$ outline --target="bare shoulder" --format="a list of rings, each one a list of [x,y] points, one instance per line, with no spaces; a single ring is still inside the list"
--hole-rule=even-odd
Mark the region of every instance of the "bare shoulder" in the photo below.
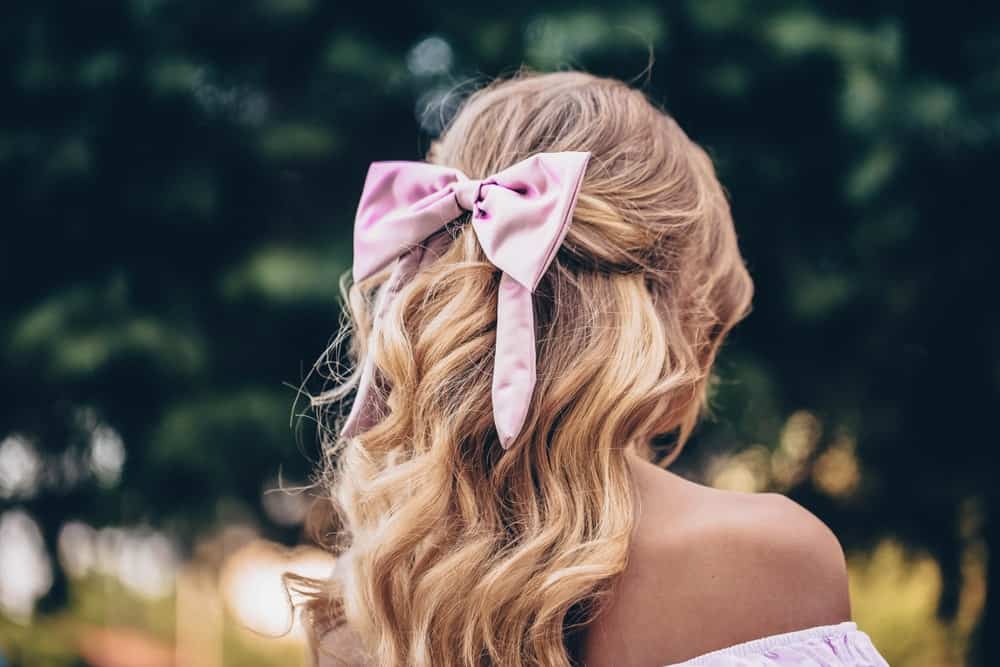
[[[709,579],[701,584],[708,588],[713,580],[724,582],[726,587],[718,589],[732,602],[734,595],[741,594],[748,607],[752,606],[761,614],[759,624],[750,624],[756,634],[770,634],[846,620],[850,617],[847,571],[843,550],[833,532],[813,514],[787,497],[779,494],[749,494],[709,490],[704,507],[704,522],[687,527],[687,544],[697,544],[706,557],[701,572]],[[681,545],[667,539],[659,544],[669,554]]]
[[[849,620],[850,614],[846,564],[840,542],[822,521],[793,501],[779,494],[751,494],[722,491],[698,485],[644,462],[634,467],[642,510],[630,553],[630,564],[615,589],[610,605],[592,625],[587,650],[593,664],[665,664],[764,636]]]
[[[312,644],[313,653],[312,667],[364,667],[371,663],[363,648],[361,640],[350,626],[345,621],[338,625],[326,629]],[[348,555],[341,554],[336,560],[333,576],[337,577],[341,570],[348,566]]]
[[[313,667],[364,667],[370,663],[365,654],[356,635],[347,625],[342,625],[328,631],[320,638],[313,657]]]

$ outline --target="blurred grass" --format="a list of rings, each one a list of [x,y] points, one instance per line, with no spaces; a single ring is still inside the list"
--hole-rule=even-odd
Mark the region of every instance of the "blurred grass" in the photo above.
[[[971,634],[982,608],[985,585],[985,563],[982,552],[975,550],[966,555],[966,585],[962,592],[959,614],[953,622],[942,621],[936,614],[942,587],[941,573],[936,561],[925,553],[909,552],[897,542],[886,539],[871,552],[854,552],[849,559],[853,613],[859,626],[869,634],[889,664],[910,667],[958,667],[964,664]]]

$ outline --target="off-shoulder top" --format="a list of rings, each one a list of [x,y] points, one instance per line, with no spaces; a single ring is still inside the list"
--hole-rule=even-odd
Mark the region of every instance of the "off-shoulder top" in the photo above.
[[[766,637],[739,644],[699,656],[681,663],[676,663],[666,667],[890,667],[876,649],[868,635],[859,629],[855,622],[843,622],[835,625],[820,626]]]

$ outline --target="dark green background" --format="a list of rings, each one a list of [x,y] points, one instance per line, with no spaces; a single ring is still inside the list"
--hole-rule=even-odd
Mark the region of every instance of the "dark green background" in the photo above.
[[[866,481],[851,500],[828,498],[807,479],[789,492],[833,526],[848,549],[864,547],[887,535],[932,552],[946,576],[939,614],[954,614],[961,582],[959,557],[967,540],[984,540],[989,553],[1000,553],[1000,521],[994,460],[1000,367],[995,266],[1000,137],[1000,23],[997,12],[958,3],[748,1],[392,4],[273,0],[232,3],[149,0],[77,3],[43,0],[6,4],[0,29],[0,168],[3,197],[0,438],[15,432],[30,438],[50,467],[86,451],[88,414],[120,432],[128,454],[119,482],[51,475],[33,491],[0,500],[0,510],[20,506],[37,519],[52,549],[62,523],[151,524],[186,545],[233,514],[257,516],[269,537],[292,543],[301,528],[274,523],[261,509],[261,492],[281,472],[287,480],[306,480],[316,449],[309,420],[292,418],[295,389],[337,328],[337,280],[349,263],[350,224],[366,165],[373,159],[418,159],[463,93],[524,63],[544,70],[573,67],[634,81],[712,153],[731,199],[741,243],[757,286],[755,309],[722,353],[715,419],[700,428],[679,468],[694,473],[711,454],[753,443],[774,443],[788,414],[803,408],[855,436]],[[997,562],[988,566],[988,598],[969,664],[1000,664]],[[56,610],[66,601],[67,581],[59,575],[41,609]],[[978,521],[961,523],[971,506]]]

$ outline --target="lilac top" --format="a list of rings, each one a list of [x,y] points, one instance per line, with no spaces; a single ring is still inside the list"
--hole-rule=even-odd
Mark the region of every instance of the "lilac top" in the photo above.
[[[699,656],[684,662],[666,667],[890,667],[884,658],[879,654],[868,635],[858,629],[855,623],[847,621],[834,625],[819,626],[787,633],[774,635],[750,641]]]

